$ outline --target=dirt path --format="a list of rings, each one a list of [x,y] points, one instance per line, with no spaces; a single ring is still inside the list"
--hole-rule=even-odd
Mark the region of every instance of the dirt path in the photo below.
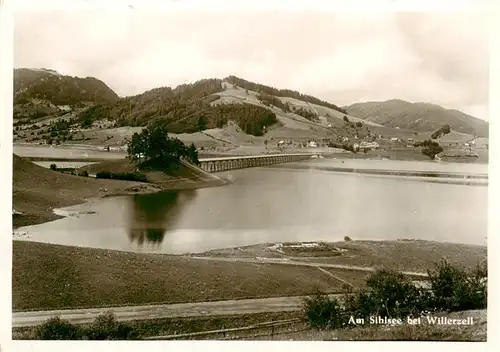
[[[97,316],[106,312],[113,312],[119,321],[190,317],[263,313],[274,312],[296,311],[301,309],[303,296],[294,296],[290,297],[283,297],[271,298],[231,300],[206,302],[160,305],[150,305],[119,307],[64,310],[40,311],[17,312],[12,315],[12,328],[35,326],[40,324],[52,317],[58,316],[73,323],[80,324],[89,323],[93,321]],[[343,295],[339,294],[334,296],[340,297]]]

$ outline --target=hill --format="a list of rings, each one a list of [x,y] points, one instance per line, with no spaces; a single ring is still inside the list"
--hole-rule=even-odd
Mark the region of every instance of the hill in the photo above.
[[[144,126],[155,120],[163,120],[170,133],[192,133],[209,128],[221,127],[229,120],[235,120],[248,134],[261,135],[263,128],[276,122],[276,117],[269,109],[249,104],[235,104],[215,106],[209,104],[218,97],[212,94],[222,91],[222,81],[218,79],[205,79],[194,83],[181,85],[173,89],[169,87],[156,88],[135,96],[124,98],[115,103],[97,105],[81,113],[78,118],[83,127],[90,127],[95,121],[102,120],[114,121],[119,127],[126,126]]]
[[[14,119],[30,118],[35,120],[39,118],[56,114],[62,114],[72,110],[78,107],[83,107],[94,104],[108,103],[115,102],[119,99],[118,95],[103,82],[95,78],[91,77],[81,78],[62,75],[53,70],[45,69],[30,69],[22,68],[14,70]]]
[[[352,104],[344,108],[350,114],[369,121],[389,127],[413,130],[421,132],[432,132],[438,129],[445,124],[450,125],[451,129],[461,133],[484,137],[488,136],[489,123],[485,121],[466,114],[457,110],[446,109],[437,105],[425,103],[412,103],[397,99],[380,102],[369,102]]]
[[[350,135],[369,134],[368,128],[361,128],[360,123],[372,127],[384,127],[375,123],[367,122],[347,114],[337,106],[314,97],[294,91],[274,88],[245,80],[234,76],[230,76],[224,79],[205,79],[189,84],[184,84],[175,88],[167,87],[156,88],[135,96],[123,98],[114,103],[100,104],[86,110],[78,115],[78,120],[84,128],[96,127],[105,120],[108,126],[123,127],[141,127],[154,120],[162,120],[166,125],[170,133],[183,134],[190,134],[222,128],[232,121],[246,134],[256,136],[266,135],[270,138],[321,138],[338,135]],[[350,120],[346,129],[345,116]]]
[[[456,120],[461,113],[429,104],[413,104],[396,100],[383,103],[371,103],[355,104],[345,109],[306,94],[286,89],[280,89],[246,80],[235,76],[230,76],[223,79],[216,78],[204,79],[175,87],[159,87],[134,96],[119,98],[115,101],[91,104],[64,114],[58,113],[30,122],[16,121],[14,135],[15,142],[60,143],[106,146],[118,148],[122,147],[134,132],[139,131],[150,122],[161,120],[170,134],[176,136],[184,142],[194,143],[202,154],[214,155],[222,153],[255,154],[270,152],[279,152],[278,148],[302,150],[312,139],[322,148],[333,142],[340,145],[350,145],[364,141],[377,141],[382,148],[395,149],[395,145],[390,140],[395,137],[401,139],[400,148],[409,148],[403,141],[412,138],[416,140],[428,139],[433,132],[451,119],[452,132],[464,135],[466,140],[474,139],[469,132],[471,121],[483,126],[486,122],[469,117]],[[389,113],[369,115],[363,115],[389,105]],[[406,120],[412,121],[416,113],[418,117],[416,122],[402,123]],[[56,75],[43,70],[43,74]]]

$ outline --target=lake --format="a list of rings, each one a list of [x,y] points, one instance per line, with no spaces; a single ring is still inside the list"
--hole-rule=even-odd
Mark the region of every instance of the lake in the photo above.
[[[487,227],[487,180],[478,183],[464,184],[447,178],[386,176],[328,171],[329,168],[341,165],[352,168],[427,171],[465,173],[480,177],[487,174],[487,165],[363,160],[347,160],[317,159],[309,161],[230,171],[217,175],[231,179],[232,183],[222,187],[141,195],[106,198],[57,211],[73,215],[53,222],[19,229],[16,238],[50,243],[141,252],[183,253],[269,242],[292,241],[338,241],[348,236],[355,240],[389,240],[406,238],[486,245]]]
[[[33,163],[40,166],[47,168],[50,168],[50,165],[55,164],[56,164],[57,168],[78,168],[97,163],[95,162],[87,162],[67,161],[56,161],[58,162],[50,161],[34,161]]]
[[[126,157],[127,153],[113,152],[109,152],[96,149],[94,150],[80,146],[76,146],[72,148],[65,146],[43,146],[21,145],[13,145],[13,152],[19,156],[23,157],[40,158],[44,158],[48,157],[52,158],[69,159],[73,158],[75,159],[88,158],[111,159],[121,159]]]

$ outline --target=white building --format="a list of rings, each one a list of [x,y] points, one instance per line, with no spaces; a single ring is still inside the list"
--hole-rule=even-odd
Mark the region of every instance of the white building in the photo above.
[[[376,142],[368,142],[364,141],[360,143],[359,147],[363,149],[367,148],[372,149],[378,149],[380,147],[378,143]]]
[[[317,143],[315,141],[311,141],[310,143],[309,141],[308,147],[315,148],[317,147]]]

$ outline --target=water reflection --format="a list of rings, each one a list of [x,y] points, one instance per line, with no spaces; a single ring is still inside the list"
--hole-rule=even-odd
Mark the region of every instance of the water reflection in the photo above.
[[[130,203],[129,210],[130,208],[128,234],[130,242],[135,242],[142,247],[145,243],[157,247],[163,242],[166,231],[174,229],[186,205],[192,201],[196,196],[196,190],[189,190],[187,191],[168,191],[159,193],[142,195],[134,195],[129,198]]]

